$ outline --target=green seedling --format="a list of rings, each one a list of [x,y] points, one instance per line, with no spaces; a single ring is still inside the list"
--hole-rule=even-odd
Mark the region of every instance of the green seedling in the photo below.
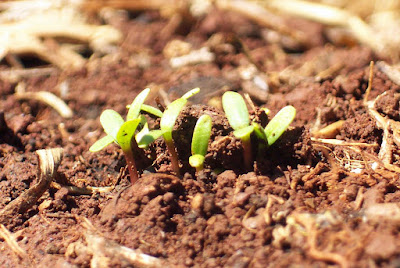
[[[283,134],[292,122],[294,119],[296,115],[296,109],[292,106],[288,105],[290,106],[286,106],[279,111],[271,120],[267,125],[264,131],[267,137],[268,143],[269,146],[275,143],[278,138]]]
[[[175,122],[179,114],[187,102],[187,99],[196,94],[200,91],[199,87],[191,90],[185,94],[180,98],[174,101],[167,106],[161,118],[160,125],[161,129],[167,148],[171,155],[171,162],[174,173],[179,176],[180,172],[178,157],[177,153],[172,136],[172,133]]]
[[[222,100],[222,105],[229,122],[231,126],[234,130],[233,134],[242,141],[242,145],[244,150],[243,153],[245,164],[246,169],[250,170],[252,167],[253,158],[252,160],[251,136],[254,130],[254,126],[250,124],[249,113],[245,102],[242,96],[238,93],[232,91],[228,91],[223,94]]]
[[[100,119],[101,124],[104,130],[107,135],[94,143],[89,150],[92,152],[96,152],[101,150],[113,142],[117,143],[121,148],[124,154],[128,167],[132,184],[136,182],[138,178],[138,174],[134,154],[139,148],[138,143],[144,148],[148,146],[154,139],[158,138],[157,133],[149,131],[147,126],[147,131],[144,131],[138,139],[134,138],[137,129],[139,125],[143,124],[146,126],[145,118],[139,115],[142,105],[151,90],[147,88],[138,94],[130,106],[127,116],[127,121],[125,122],[120,114],[114,110],[108,109],[102,112]],[[151,140],[149,137],[155,138]],[[143,127],[142,131],[146,128]]]
[[[92,152],[96,152],[101,150],[113,142],[116,142],[116,134],[121,126],[124,122],[121,116],[116,112],[112,110],[115,113],[109,112],[104,111],[100,117],[100,121],[105,131],[107,128],[110,134],[106,131],[107,136],[104,137],[97,141],[88,149]],[[142,105],[144,101],[148,95],[151,89],[147,88],[140,92],[129,107],[129,109],[127,117],[127,121],[138,118]]]
[[[234,130],[233,134],[238,138],[240,138],[242,142],[244,150],[244,157],[245,165],[248,170],[252,168],[251,134],[254,132],[260,141],[259,146],[259,152],[262,152],[266,148],[274,144],[279,137],[284,133],[294,119],[296,114],[296,109],[292,106],[287,106],[281,109],[271,121],[267,125],[265,129],[254,121],[250,126],[250,122],[248,110],[244,100],[242,96],[235,92],[229,91],[223,94],[222,102],[224,110],[230,124]],[[268,109],[264,109],[266,115],[270,112]]]
[[[253,123],[254,129],[257,137],[265,142],[267,146],[270,146],[276,142],[287,129],[294,119],[296,114],[296,110],[294,107],[289,105],[281,109],[271,120],[264,129],[258,123]]]
[[[189,159],[189,164],[196,169],[197,173],[203,169],[204,160],[207,152],[208,144],[211,135],[212,121],[211,117],[209,115],[203,114],[197,121],[193,134],[191,148],[192,155]]]
[[[140,117],[129,121],[124,122],[124,121],[120,114],[113,110],[109,109],[103,111],[100,117],[100,121],[102,125],[107,136],[99,140],[92,145],[89,150],[92,152],[96,152],[102,149],[108,145],[113,142],[117,143],[121,148],[124,154],[128,167],[132,184],[137,181],[138,177],[137,169],[134,157],[133,149],[137,149],[131,147],[137,147],[137,143],[133,137],[138,126],[140,122]]]

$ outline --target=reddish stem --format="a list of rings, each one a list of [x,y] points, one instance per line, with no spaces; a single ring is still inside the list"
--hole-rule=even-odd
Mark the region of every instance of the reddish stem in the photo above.
[[[139,178],[137,169],[133,154],[131,150],[124,152],[125,158],[127,163],[130,176],[130,179],[132,186],[138,179]]]
[[[178,158],[178,155],[175,148],[174,142],[172,140],[170,141],[166,141],[167,148],[171,156],[171,162],[173,171],[175,172],[176,176],[180,176],[180,170]]]
[[[253,170],[253,160],[252,155],[251,140],[249,136],[248,139],[242,139],[242,145],[244,150],[243,153],[245,165],[246,170],[249,171]]]

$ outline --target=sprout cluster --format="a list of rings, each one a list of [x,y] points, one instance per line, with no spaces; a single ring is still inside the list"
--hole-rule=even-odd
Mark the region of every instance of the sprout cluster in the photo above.
[[[136,182],[139,178],[135,158],[138,150],[145,149],[154,141],[162,136],[164,140],[171,157],[171,164],[174,173],[179,176],[180,172],[179,164],[179,160],[172,134],[176,119],[183,108],[187,103],[188,99],[199,92],[199,88],[192,89],[181,97],[169,104],[163,112],[158,109],[144,103],[151,89],[147,88],[139,93],[129,107],[125,122],[120,114],[113,110],[109,109],[103,111],[100,117],[100,121],[104,130],[107,135],[96,142],[88,149],[92,152],[96,152],[104,148],[108,145],[114,142],[120,146],[124,154],[127,164],[132,184]],[[223,108],[228,119],[229,123],[234,130],[233,134],[241,140],[243,148],[243,155],[246,169],[251,171],[253,164],[253,157],[251,139],[253,132],[259,141],[259,153],[273,144],[286,130],[295,117],[296,111],[293,106],[286,106],[269,122],[265,128],[254,122],[250,122],[250,116],[245,101],[239,93],[229,91],[224,93],[222,100]],[[207,151],[212,129],[212,119],[209,115],[203,114],[197,121],[193,134],[191,148],[191,155],[188,163],[198,171],[202,170],[204,166],[204,162]],[[141,113],[142,111],[161,118],[160,123],[160,129],[150,130],[145,116]]]

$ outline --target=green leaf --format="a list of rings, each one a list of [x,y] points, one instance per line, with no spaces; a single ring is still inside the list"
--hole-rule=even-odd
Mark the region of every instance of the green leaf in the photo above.
[[[103,111],[100,117],[100,121],[106,134],[114,138],[115,141],[117,141],[117,134],[124,121],[120,114],[113,110],[109,109],[108,109],[104,111]]]
[[[202,155],[196,154],[189,157],[189,164],[193,167],[197,168],[202,167],[203,163],[204,163],[205,157]]]
[[[222,101],[223,108],[230,124],[234,130],[238,130],[249,126],[249,115],[247,107],[245,102],[242,96],[238,93],[232,91],[228,91],[223,94]]]
[[[276,141],[286,130],[294,119],[296,114],[296,109],[292,106],[287,106],[283,108],[282,108],[268,124],[265,129],[265,133],[267,137],[268,141],[268,145],[271,145],[276,142]]]
[[[161,118],[160,125],[161,129],[163,132],[164,139],[168,142],[172,141],[172,131],[176,120],[180,112],[187,102],[187,99],[198,93],[201,90],[198,88],[194,88],[185,94],[180,98],[174,101],[168,105]]]
[[[141,107],[148,95],[150,91],[150,89],[148,88],[146,88],[138,94],[130,106],[127,116],[127,121],[132,120],[138,117],[141,109]]]
[[[205,156],[207,152],[208,144],[211,135],[212,121],[211,117],[209,115],[203,114],[197,121],[196,125],[194,129],[192,141],[191,148],[192,155],[200,155]]]
[[[186,93],[180,98],[185,99],[186,99],[186,100],[196,94],[200,92],[200,88],[195,88],[191,90]]]
[[[168,105],[161,118],[160,125],[161,129],[163,132],[164,139],[167,141],[172,141],[172,131],[176,120],[180,112],[187,102],[187,99],[183,98],[181,98],[174,101]]]
[[[108,135],[96,141],[89,149],[90,152],[97,152],[101,150],[110,144],[114,142],[114,138],[112,136]]]
[[[254,130],[254,126],[252,125],[236,130],[233,132],[234,136],[243,140],[247,140],[249,139],[251,134]]]
[[[136,119],[125,122],[121,127],[117,134],[117,141],[123,151],[126,152],[131,150],[131,142],[132,138],[134,135],[138,125],[140,122],[140,118],[136,118]]]
[[[148,148],[149,145],[157,139],[163,134],[162,130],[152,130],[145,133],[143,133],[143,134],[139,136],[140,133],[137,134],[136,138],[137,144],[138,142],[138,147],[143,149]]]
[[[152,106],[144,104],[142,104],[141,109],[142,110],[150,114],[154,115],[158,117],[162,117],[163,113],[158,109]]]

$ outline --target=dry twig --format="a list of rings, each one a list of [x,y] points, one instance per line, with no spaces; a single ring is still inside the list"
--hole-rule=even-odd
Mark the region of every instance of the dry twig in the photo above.
[[[102,8],[107,7],[118,9],[124,9],[137,11],[142,10],[155,10],[166,9],[170,10],[169,12],[175,11],[179,9],[182,9],[186,7],[187,1],[181,0],[137,0],[133,1],[129,0],[107,0],[103,1],[93,0],[87,0],[83,5],[84,8],[90,11],[97,11]]]
[[[372,101],[368,101],[368,97],[370,92],[372,88],[373,74],[373,68],[374,64],[371,61],[370,67],[369,80],[369,84],[367,89],[365,93],[364,101],[364,105],[368,111],[371,116],[375,119],[377,127],[383,130],[383,136],[381,145],[379,153],[379,163],[383,163],[384,168],[391,168],[388,170],[400,170],[400,169],[392,165],[393,155],[393,149],[394,143],[398,146],[400,146],[400,122],[394,120],[381,115],[375,108],[375,103],[381,98],[387,94],[386,91],[379,95]]]
[[[309,249],[308,254],[314,259],[336,263],[343,268],[349,267],[349,264],[345,257],[336,253],[330,252],[323,250],[318,249],[317,244],[317,237],[318,233],[316,219],[311,214],[303,213],[293,213],[289,222],[297,223],[304,227],[306,231],[307,237],[307,241]]]
[[[284,199],[278,196],[272,195],[273,194],[268,194],[268,200],[263,214],[265,222],[266,222],[267,226],[270,226],[272,222],[272,218],[270,214],[270,209],[271,209],[273,204],[276,203],[280,204],[281,205],[285,203]]]
[[[399,66],[392,66],[383,61],[378,61],[376,64],[376,65],[378,69],[379,70],[388,76],[391,81],[398,85],[400,85],[400,71]]]
[[[345,121],[343,120],[339,120],[323,128],[312,132],[313,137],[320,138],[334,138],[340,131]]]
[[[68,106],[65,102],[55,95],[53,93],[45,91],[40,91],[38,92],[17,92],[14,94],[17,99],[24,100],[36,100],[46,104],[54,109],[64,118],[70,118],[73,116],[73,112]]]
[[[68,194],[77,195],[91,195],[95,193],[107,193],[113,190],[114,188],[113,186],[105,187],[91,187],[93,186],[80,187],[69,185],[62,185],[58,183],[53,181],[51,184],[51,187],[58,189],[64,188],[68,190]]]
[[[61,161],[62,157],[63,149],[59,148],[54,148],[56,149],[38,150],[36,152],[39,159],[39,169],[38,182],[4,207],[0,212],[0,223],[4,224],[11,223],[16,216],[25,212],[35,204],[36,202],[49,187],[55,176],[59,165]]]
[[[255,21],[262,26],[269,28],[288,36],[292,38],[301,44],[306,44],[307,42],[304,37],[301,33],[287,26],[285,21],[281,17],[270,11],[264,8],[260,5],[249,1],[239,0],[234,1],[226,0],[218,0],[214,2],[218,8],[222,9],[236,12],[249,18]]]
[[[21,259],[29,260],[29,258],[25,250],[20,247],[16,241],[15,238],[11,232],[2,224],[0,224],[0,235],[6,242],[13,252]]]
[[[20,81],[21,79],[26,78],[34,77],[47,76],[51,75],[55,73],[57,69],[54,67],[50,67],[48,68],[41,68],[21,69],[14,69],[8,70],[10,69],[2,70],[0,72],[0,77],[2,80],[6,80],[11,82],[12,83],[16,83]]]
[[[359,17],[351,12],[331,6],[299,0],[274,0],[265,2],[267,6],[285,13],[316,21],[327,25],[344,27],[350,30],[360,43],[364,44],[372,48],[376,52],[385,55],[388,53],[385,49],[391,46],[390,45],[389,41],[377,35],[377,32],[373,30],[371,26],[369,25]]]
[[[338,146],[350,146],[369,147],[377,147],[380,145],[376,144],[372,144],[356,142],[346,142],[342,140],[332,139],[328,139],[316,138],[312,137],[311,140],[311,141],[320,143],[333,145]]]
[[[109,267],[108,265],[112,259],[118,259],[130,266],[137,267],[169,267],[159,259],[146,254],[141,253],[121,245],[104,237],[99,234],[98,230],[92,225],[88,219],[84,218],[82,224],[85,229],[84,235],[87,245],[87,246],[82,245],[82,243],[78,242],[70,245],[66,253],[68,255],[79,254],[85,252],[92,255],[91,263],[91,267]]]
[[[79,41],[88,43],[93,50],[104,53],[108,53],[113,50],[112,44],[119,42],[122,37],[121,33],[112,27],[106,25],[100,26],[87,24],[82,18],[84,16],[78,11],[78,7],[73,5],[72,1],[66,1],[33,0],[29,1],[17,1],[9,2],[7,6],[3,7],[4,11],[1,13],[2,23],[0,26],[0,60],[9,55],[36,54],[39,58],[52,63],[62,69],[71,68],[81,68],[85,62],[84,58],[73,50],[67,45],[55,42],[47,42],[42,39],[57,37],[63,37]],[[30,5],[30,8],[23,8],[23,4]],[[9,17],[9,21],[4,19]]]

